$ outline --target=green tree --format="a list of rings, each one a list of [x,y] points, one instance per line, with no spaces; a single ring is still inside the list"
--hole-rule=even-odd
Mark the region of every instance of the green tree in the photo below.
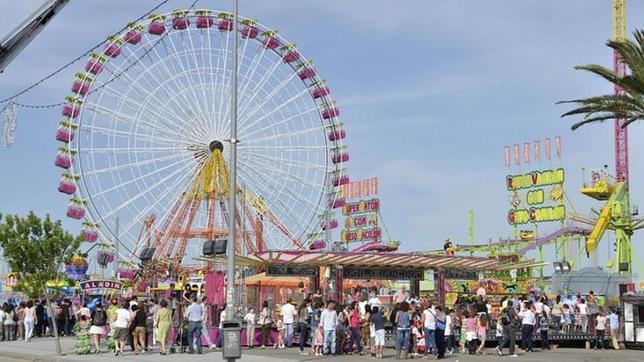
[[[18,275],[18,283],[14,290],[23,292],[34,299],[44,296],[49,316],[54,315],[49,302],[52,296],[51,292],[47,287],[47,282],[65,280],[62,270],[63,263],[69,261],[78,250],[81,240],[63,229],[60,221],[52,221],[48,215],[42,220],[31,211],[25,218],[14,215],[0,216],[0,244],[3,249],[4,256],[13,272]],[[61,349],[54,318],[53,328],[56,342],[56,351],[60,355]]]
[[[601,122],[619,117],[626,120],[624,125],[625,127],[636,121],[644,119],[644,29],[634,31],[634,40],[616,41],[611,40],[607,42],[607,46],[615,50],[621,59],[630,69],[630,74],[619,76],[614,70],[595,64],[576,66],[575,69],[588,71],[603,78],[624,91],[624,95],[609,94],[581,99],[562,101],[557,103],[573,103],[578,107],[564,114],[561,117],[583,114],[585,119],[571,125],[574,130],[586,124]]]

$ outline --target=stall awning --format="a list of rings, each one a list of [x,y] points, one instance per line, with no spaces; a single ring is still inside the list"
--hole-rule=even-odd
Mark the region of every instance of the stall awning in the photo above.
[[[326,266],[345,266],[378,267],[386,266],[391,267],[409,267],[431,269],[443,268],[481,271],[486,270],[495,270],[499,265],[499,261],[493,258],[448,256],[425,255],[414,253],[357,252],[304,251],[267,251],[259,252],[246,256],[247,259],[263,264],[296,264]]]
[[[273,276],[266,276],[266,273],[261,273],[245,278],[245,286],[279,286],[294,287],[298,287],[300,283],[304,281],[304,278],[300,277],[295,277],[281,276],[277,277]]]

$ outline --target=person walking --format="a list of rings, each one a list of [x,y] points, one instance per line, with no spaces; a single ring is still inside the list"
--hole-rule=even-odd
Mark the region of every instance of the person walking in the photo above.
[[[45,323],[46,323],[44,319],[44,307],[40,300],[35,300],[35,308],[36,316],[35,329],[35,333],[36,337],[41,337],[45,332]]]
[[[425,346],[424,355],[428,356],[430,348],[433,355],[436,356],[437,352],[435,335],[436,323],[436,317],[435,313],[434,308],[431,302],[429,304],[422,313],[422,317],[421,320],[423,324],[423,330]]]
[[[363,354],[362,338],[361,333],[361,319],[359,305],[355,301],[351,303],[351,311],[349,315],[349,323],[351,338],[351,343],[350,350],[353,350],[353,345],[355,344],[356,349],[359,354]]]
[[[528,301],[524,303],[525,309],[519,313],[519,317],[521,318],[522,322],[522,347],[524,351],[529,352],[533,352],[533,337],[534,327],[536,323],[536,317],[534,312],[531,307],[532,307],[532,302]]]
[[[551,312],[551,316],[554,322],[554,327],[556,332],[559,332],[561,329],[561,322],[563,315],[563,303],[561,300],[561,296],[557,294],[555,302],[552,307]]]
[[[445,333],[447,325],[447,315],[443,312],[442,307],[439,305],[435,307],[436,319],[435,339],[437,352],[435,358],[440,359],[444,358],[446,349],[445,338]]]
[[[152,330],[152,346],[156,345],[157,341],[157,340],[156,336],[158,331],[158,327],[155,321],[156,321],[156,315],[160,309],[159,302],[156,298],[151,301],[151,306],[149,310],[148,317],[152,319],[153,323]]]
[[[194,347],[193,349],[194,339],[198,340],[197,341],[197,350],[198,354],[202,354],[201,338],[202,328],[202,308],[201,304],[197,303],[197,296],[192,296],[192,302],[188,308],[187,307],[185,318],[188,322],[188,350],[190,354],[194,354]]]
[[[146,324],[147,316],[145,310],[143,306],[140,307],[136,304],[132,305],[131,309],[134,313],[133,320],[134,329],[132,333],[132,346],[134,350],[134,354],[138,356],[139,350],[144,353],[145,345]]]
[[[269,339],[272,339],[270,335],[271,331],[273,325],[272,312],[269,307],[268,301],[264,301],[262,305],[262,309],[260,313],[259,323],[261,326],[261,333],[262,343],[261,348],[264,349],[268,343]]]
[[[550,349],[549,348],[548,332],[549,328],[549,322],[546,311],[542,312],[539,318],[539,327],[541,343],[542,350]]]
[[[600,309],[599,313],[595,320],[595,326],[596,336],[594,349],[597,350],[598,348],[605,349],[604,342],[605,336],[606,322],[606,318],[604,312]]]
[[[383,359],[384,346],[385,338],[384,319],[377,306],[372,308],[372,312],[370,318],[371,323],[373,323],[375,331],[375,339],[374,341],[376,358]]]
[[[25,341],[30,342],[32,337],[35,324],[36,316],[34,305],[32,300],[29,300],[26,305],[24,316],[25,336]]]
[[[411,326],[411,318],[409,312],[409,304],[406,302],[402,302],[397,313],[395,318],[396,324],[396,341],[397,359],[404,358],[406,359],[409,346],[409,334]]]
[[[201,301],[202,309],[202,320],[203,330],[202,335],[207,345],[209,346],[210,350],[215,350],[216,348],[215,344],[213,344],[209,334],[209,327],[212,323],[210,316],[210,306],[208,302],[207,297],[202,297]]]
[[[338,317],[335,308],[335,302],[330,300],[327,304],[327,308],[322,312],[320,319],[320,324],[322,327],[324,334],[323,350],[323,354],[329,354],[336,355],[336,330],[338,323]]]
[[[516,324],[518,317],[515,309],[510,303],[502,312],[500,318],[499,318],[502,325],[503,333],[503,337],[496,349],[496,351],[499,356],[503,356],[502,351],[505,345],[509,343],[509,351],[510,357],[518,357],[515,352],[516,330]]]
[[[168,307],[168,303],[164,298],[160,303],[159,308],[155,315],[155,324],[157,327],[156,339],[160,345],[160,355],[166,355],[166,344],[172,321],[172,311]]]
[[[114,328],[114,332],[113,336],[115,344],[115,356],[122,355],[128,333],[129,333],[129,326],[132,319],[132,315],[128,308],[129,308],[129,304],[127,301],[123,301],[120,308],[116,310],[115,314],[115,318],[113,324]]]
[[[300,355],[304,356],[310,354],[304,351],[304,347],[307,341],[309,336],[310,326],[311,313],[309,312],[309,308],[311,301],[305,298],[298,308],[297,313],[298,329],[300,334],[299,347],[300,351]],[[313,345],[313,343],[310,344]]]
[[[289,298],[286,303],[282,306],[281,310],[282,320],[284,324],[285,332],[285,343],[286,347],[291,347],[293,339],[294,325],[297,314],[296,307],[292,304],[292,300]]]
[[[606,318],[609,323],[610,330],[612,343],[613,347],[615,350],[619,350],[619,344],[618,340],[619,334],[619,317],[616,313],[615,310],[611,309],[610,313]]]
[[[103,308],[100,302],[96,304],[96,309],[92,312],[91,316],[92,324],[89,330],[90,335],[94,344],[95,349],[94,353],[99,355],[100,351],[100,339],[102,335],[106,333],[107,318],[107,314]]]
[[[254,342],[255,328],[256,320],[256,316],[254,308],[250,308],[247,313],[244,317],[244,321],[246,322],[246,330],[247,348],[253,348]]]
[[[3,319],[4,337],[5,341],[11,341],[15,340],[15,323],[14,319],[15,313],[12,306],[6,303],[3,307]]]
[[[25,337],[25,333],[24,318],[25,314],[26,304],[25,302],[20,302],[17,308],[14,310],[15,316],[17,320],[18,325],[17,326],[17,337],[22,341]],[[6,335],[5,338],[6,340]]]

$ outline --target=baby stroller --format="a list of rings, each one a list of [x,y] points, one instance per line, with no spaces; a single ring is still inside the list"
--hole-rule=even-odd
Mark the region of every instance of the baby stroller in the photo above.
[[[173,343],[170,348],[170,353],[172,354],[176,353],[176,348],[178,345],[180,353],[185,353],[189,345],[188,336],[188,323],[184,320],[180,325],[174,339]]]

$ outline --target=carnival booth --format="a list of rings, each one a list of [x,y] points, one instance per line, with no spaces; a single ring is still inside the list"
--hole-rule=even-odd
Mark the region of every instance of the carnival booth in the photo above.
[[[248,306],[252,306],[257,311],[259,307],[264,301],[268,301],[270,306],[275,306],[284,304],[290,299],[295,302],[300,302],[303,298],[303,287],[306,291],[310,285],[310,281],[308,278],[295,276],[272,276],[268,275],[264,272],[245,278],[246,294],[245,302]]]

